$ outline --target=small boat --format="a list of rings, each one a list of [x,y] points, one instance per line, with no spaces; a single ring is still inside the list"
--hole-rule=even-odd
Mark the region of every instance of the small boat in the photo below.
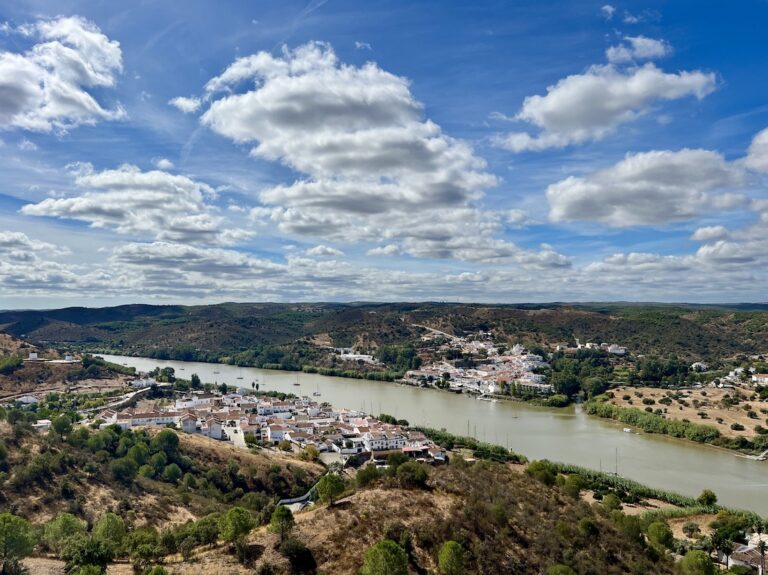
[[[217,371],[212,372],[215,374],[219,374],[221,372]]]
[[[321,393],[318,391],[314,392],[313,391],[313,396],[321,396]]]
[[[298,383],[293,383],[294,386],[300,386],[300,384]]]
[[[627,427],[623,428],[623,432],[628,433],[632,433],[632,429],[630,428],[625,428]]]
[[[241,379],[245,379],[241,376],[238,376],[236,379],[243,380]]]

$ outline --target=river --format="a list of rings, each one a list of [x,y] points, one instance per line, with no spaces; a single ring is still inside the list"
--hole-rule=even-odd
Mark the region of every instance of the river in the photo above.
[[[408,420],[411,424],[431,427],[505,446],[532,459],[547,459],[614,472],[647,485],[695,497],[705,488],[714,489],[722,505],[752,510],[768,516],[768,462],[759,462],[739,457],[728,451],[656,435],[623,432],[622,424],[585,415],[580,408],[555,409],[541,408],[518,402],[485,402],[468,396],[398,385],[390,383],[214,364],[104,355],[105,360],[134,367],[140,371],[148,371],[157,367],[173,367],[178,377],[187,379],[196,372],[204,383],[225,383],[250,389],[252,381],[258,381],[261,390],[274,390],[308,396],[320,391],[319,401],[326,401],[337,407],[360,409],[373,414],[386,413]]]

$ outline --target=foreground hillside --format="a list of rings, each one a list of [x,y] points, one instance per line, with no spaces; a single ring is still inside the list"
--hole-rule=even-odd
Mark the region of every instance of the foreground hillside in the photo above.
[[[425,303],[415,304],[227,304],[189,307],[135,305],[96,309],[80,308],[40,311],[13,311],[0,313],[0,330],[36,341],[44,341],[90,349],[161,358],[230,361],[252,365],[270,364],[299,368],[305,364],[321,365],[324,346],[355,347],[372,351],[387,345],[417,344],[425,326],[458,335],[479,330],[490,331],[501,341],[549,344],[574,341],[617,342],[638,354],[676,355],[686,358],[715,359],[764,351],[768,337],[768,313],[763,306],[724,308],[708,306],[630,305],[611,304],[479,305]]]
[[[389,472],[364,471],[356,480],[347,474],[329,505],[316,505],[276,530],[276,499],[305,491],[321,474],[322,467],[287,456],[245,452],[202,437],[191,437],[168,430],[153,433],[62,428],[45,436],[31,435],[20,421],[2,428],[3,482],[0,525],[11,525],[28,540],[26,565],[39,573],[151,573],[313,573],[356,574],[361,572],[390,575],[406,571],[364,571],[368,550],[388,538],[402,556],[403,568],[410,574],[436,573],[445,543],[453,540],[461,555],[462,574],[545,573],[568,574],[673,573],[673,560],[646,541],[639,522],[599,504],[590,506],[574,493],[552,485],[551,477],[528,476],[523,467],[486,462],[469,465],[459,460],[448,466],[428,468],[414,462],[390,461]],[[0,544],[8,546],[10,534],[0,528]],[[113,563],[119,557],[131,561]]]

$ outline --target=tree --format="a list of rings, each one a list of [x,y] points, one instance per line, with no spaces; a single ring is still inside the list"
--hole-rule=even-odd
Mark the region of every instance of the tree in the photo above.
[[[438,564],[441,575],[464,575],[465,555],[463,547],[458,542],[450,540],[444,543],[441,547],[438,556]]]
[[[182,476],[182,472],[179,466],[174,463],[170,463],[164,470],[162,476],[163,481],[171,483],[176,483],[180,480]]]
[[[33,549],[35,542],[33,531],[29,523],[23,518],[7,513],[2,513],[0,516],[0,561],[2,564],[2,570],[6,571],[6,565],[11,565],[16,563],[31,553]]]
[[[332,506],[336,498],[344,492],[345,488],[344,481],[338,475],[329,473],[320,479],[317,486],[317,490],[320,497],[321,501],[329,503]]]
[[[135,461],[126,457],[112,461],[110,464],[110,470],[114,479],[128,486],[134,479],[138,471],[138,466]]]
[[[361,571],[362,575],[408,575],[408,560],[407,555],[404,549],[394,542],[390,540],[384,540],[369,548],[365,555],[363,567]]]
[[[672,531],[666,523],[659,521],[650,524],[647,530],[648,538],[654,543],[666,548],[671,549],[674,543],[674,537]]]
[[[63,437],[71,432],[73,427],[71,418],[66,415],[60,415],[54,419],[52,423],[52,427],[54,431],[59,437]]]
[[[57,554],[61,554],[66,539],[75,536],[85,534],[87,531],[86,523],[69,513],[61,513],[46,524],[43,531],[43,539],[46,545]]]
[[[280,506],[276,507],[271,516],[269,528],[274,533],[278,534],[282,543],[286,538],[289,535],[295,524],[295,520],[291,511],[287,506]]]
[[[66,568],[67,572],[71,573],[88,566],[99,566],[101,574],[105,572],[107,564],[113,559],[114,555],[111,549],[106,543],[88,535],[82,534],[67,539],[61,554],[62,558],[67,562]]]
[[[706,552],[699,550],[692,550],[685,555],[680,564],[682,575],[715,575],[716,572],[715,567],[709,556]]]
[[[172,458],[177,452],[179,444],[179,439],[177,434],[173,431],[169,429],[165,429],[158,433],[151,441],[150,446],[153,453],[161,452],[165,453],[167,457]]]
[[[225,541],[232,542],[239,541],[252,530],[255,524],[252,516],[249,511],[241,507],[236,506],[229,509],[219,520],[219,531],[220,535]]]
[[[708,489],[704,489],[700,495],[697,499],[697,502],[702,505],[707,507],[711,507],[716,504],[718,500],[716,494],[712,490]]]
[[[111,512],[107,512],[101,517],[93,528],[92,533],[93,537],[107,544],[111,549],[113,554],[117,554],[118,550],[121,548],[127,532],[125,523],[121,517]]]
[[[200,377],[195,373],[193,373],[190,380],[190,384],[193,389],[199,389],[202,385]]]

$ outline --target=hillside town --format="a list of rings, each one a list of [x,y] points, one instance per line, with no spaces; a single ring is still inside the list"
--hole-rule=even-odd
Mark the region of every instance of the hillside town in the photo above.
[[[387,423],[359,411],[335,408],[327,403],[322,404],[305,397],[280,399],[275,397],[228,393],[195,391],[178,398],[168,405],[149,411],[128,408],[123,410],[105,409],[93,418],[103,426],[117,425],[124,429],[172,426],[186,433],[198,434],[242,447],[257,444],[281,448],[298,452],[311,446],[321,454],[326,453],[344,456],[370,456],[377,459],[397,450],[416,460],[444,462],[446,458],[445,451],[420,432],[408,429],[403,425]]]
[[[556,392],[554,385],[548,381],[545,373],[551,367],[542,355],[530,352],[523,344],[516,344],[510,349],[495,344],[490,333],[480,332],[462,337],[454,336],[431,329],[429,334],[422,336],[422,342],[436,344],[436,355],[442,358],[405,373],[403,381],[411,385],[432,386],[456,392],[480,394],[480,399],[490,399],[495,395],[512,393],[521,395],[548,396]],[[628,349],[617,344],[581,342],[577,339],[574,346],[563,343],[554,346],[553,350],[559,352],[574,352],[582,349],[603,351],[614,356],[623,357]],[[451,359],[472,358],[473,367],[464,367]]]

